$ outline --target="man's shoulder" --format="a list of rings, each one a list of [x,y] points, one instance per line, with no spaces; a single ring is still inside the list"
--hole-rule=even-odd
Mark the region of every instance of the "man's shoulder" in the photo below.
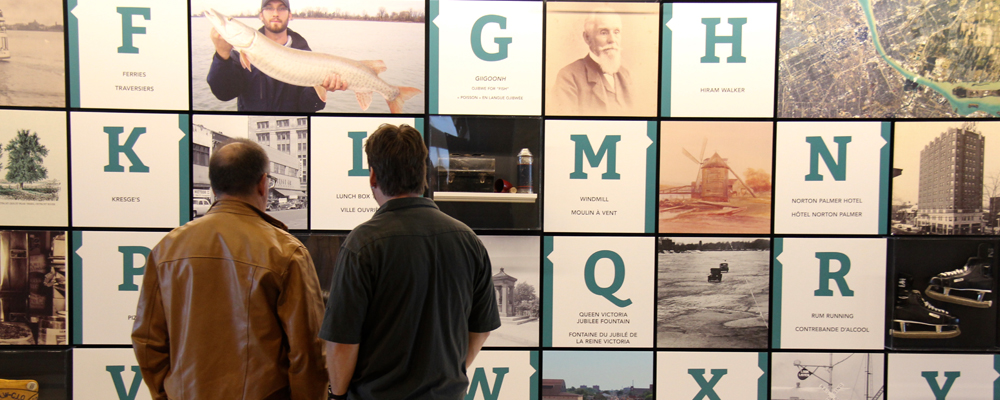
[[[584,56],[584,57],[576,60],[570,63],[565,66],[559,71],[559,75],[569,74],[576,75],[585,72],[588,68],[588,56]]]
[[[376,242],[405,237],[432,236],[447,234],[470,235],[475,237],[474,231],[464,223],[435,208],[425,208],[417,208],[411,211],[419,214],[418,219],[414,221],[401,219],[391,213],[379,214],[354,228],[344,241],[344,247],[355,252]]]
[[[221,242],[229,240],[242,241],[249,247],[263,246],[281,249],[280,254],[290,256],[304,246],[298,239],[286,231],[270,224],[260,217],[245,215],[225,213],[210,213],[202,217],[175,228],[162,239],[153,250],[158,256],[170,259],[182,258],[199,251],[209,250]]]

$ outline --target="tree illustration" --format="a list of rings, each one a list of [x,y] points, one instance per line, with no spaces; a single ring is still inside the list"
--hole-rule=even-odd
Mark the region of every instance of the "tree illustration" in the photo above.
[[[19,184],[19,189],[23,190],[24,183],[35,182],[47,178],[47,169],[42,165],[43,159],[48,154],[48,150],[45,146],[41,145],[37,133],[26,130],[18,130],[17,135],[4,147],[8,154],[8,160],[6,180],[10,182]]]

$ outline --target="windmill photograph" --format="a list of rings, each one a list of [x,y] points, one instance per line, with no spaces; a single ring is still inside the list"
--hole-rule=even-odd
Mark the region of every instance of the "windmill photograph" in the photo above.
[[[661,124],[660,177],[658,200],[659,218],[659,233],[770,233],[771,205],[773,124],[769,122],[704,122],[670,121]]]

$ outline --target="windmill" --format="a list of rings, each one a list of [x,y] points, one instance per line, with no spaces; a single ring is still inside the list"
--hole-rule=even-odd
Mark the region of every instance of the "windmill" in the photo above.
[[[728,173],[731,171],[738,181],[749,191],[751,195],[756,196],[752,189],[744,183],[739,176],[716,151],[711,158],[704,159],[704,152],[707,145],[707,138],[703,140],[700,157],[696,158],[692,155],[686,149],[682,148],[683,154],[700,166],[699,167],[695,180],[692,184],[691,194],[692,198],[700,198],[708,201],[725,202],[729,202],[729,188]]]

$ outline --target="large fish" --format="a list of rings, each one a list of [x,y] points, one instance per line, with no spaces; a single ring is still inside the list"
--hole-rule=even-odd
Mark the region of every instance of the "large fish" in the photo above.
[[[359,61],[322,53],[305,51],[282,46],[269,39],[258,31],[213,9],[205,10],[205,15],[221,37],[239,51],[241,65],[249,71],[252,65],[272,78],[289,84],[315,88],[320,99],[326,102],[326,90],[322,85],[325,79],[339,76],[340,80],[347,83],[347,89],[354,91],[361,109],[368,110],[372,100],[372,92],[380,93],[385,99],[392,113],[400,113],[404,102],[422,91],[411,87],[393,86],[379,78],[378,74],[386,70],[385,64],[382,60],[370,61]]]

